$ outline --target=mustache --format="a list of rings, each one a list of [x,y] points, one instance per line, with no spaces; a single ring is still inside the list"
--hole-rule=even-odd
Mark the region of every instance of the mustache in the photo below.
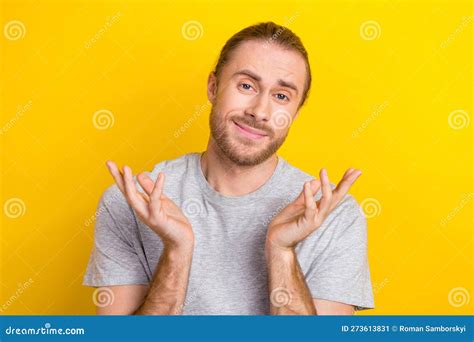
[[[262,131],[266,133],[269,137],[273,137],[274,133],[272,129],[266,125],[263,125],[259,123],[254,120],[249,119],[245,117],[233,117],[230,119],[234,121],[238,124],[243,124],[248,126]]]

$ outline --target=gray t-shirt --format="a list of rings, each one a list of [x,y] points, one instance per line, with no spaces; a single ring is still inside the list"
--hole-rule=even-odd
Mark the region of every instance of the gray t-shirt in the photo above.
[[[248,315],[269,314],[268,280],[264,252],[267,225],[278,212],[297,197],[302,190],[304,182],[315,178],[294,167],[280,157],[274,173],[266,183],[253,192],[243,196],[225,196],[214,190],[204,177],[201,167],[201,153],[190,153],[173,160],[167,160],[157,164],[149,175],[155,181],[159,171],[165,174],[164,193],[178,205],[191,222],[195,236],[195,245],[183,315]],[[365,217],[354,197],[348,194],[328,216],[320,227],[296,246],[298,260],[313,298],[317,298],[354,305],[357,310],[374,308],[374,302],[367,255],[367,229]],[[132,284],[149,284],[163,249],[162,242],[156,233],[140,221],[115,184],[103,193],[96,212],[95,241],[84,279],[83,285],[99,287]],[[318,200],[321,196],[320,190],[314,197]],[[138,190],[143,191],[137,181]]]

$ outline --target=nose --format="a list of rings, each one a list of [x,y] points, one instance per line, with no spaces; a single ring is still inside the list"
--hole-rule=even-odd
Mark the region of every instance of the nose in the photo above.
[[[246,109],[245,114],[253,117],[255,121],[269,121],[271,113],[270,112],[269,103],[267,97],[262,93],[255,96],[252,101]]]

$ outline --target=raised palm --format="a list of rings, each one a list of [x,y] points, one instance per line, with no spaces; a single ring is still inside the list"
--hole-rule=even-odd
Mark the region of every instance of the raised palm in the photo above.
[[[362,171],[353,169],[348,169],[334,190],[331,189],[328,177],[325,168],[320,171],[320,180],[315,179],[305,183],[302,191],[298,197],[278,214],[270,223],[267,233],[267,246],[272,247],[289,248],[293,247],[322,225],[328,215],[340,202],[351,186],[360,175]],[[322,196],[320,200],[315,201],[313,196],[317,193],[320,187],[322,188]]]
[[[135,211],[140,220],[158,234],[165,244],[178,245],[183,245],[191,243],[194,237],[191,224],[178,206],[169,198],[163,192],[163,188],[165,177],[164,173],[158,173],[155,183],[146,173],[141,173],[137,175],[138,181],[145,192],[139,192],[135,184],[130,167],[124,166],[122,174],[114,162],[108,160],[107,165],[109,170],[126,199],[129,204]]]

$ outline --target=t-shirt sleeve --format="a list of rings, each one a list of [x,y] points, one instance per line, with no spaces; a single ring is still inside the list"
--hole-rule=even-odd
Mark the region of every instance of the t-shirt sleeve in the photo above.
[[[137,284],[148,284],[148,278],[142,261],[140,257],[137,253],[138,239],[138,231],[136,219],[131,208],[123,195],[116,185],[111,185],[103,194],[100,199],[95,215],[94,240],[94,244],[83,280],[83,285],[96,287],[103,286]]]
[[[330,213],[321,227],[310,236],[307,245],[303,247],[302,256],[307,259],[305,263],[307,266],[305,276],[307,284],[314,298],[329,300],[353,305],[356,310],[375,309],[367,252],[367,225],[365,216],[354,197],[347,194],[338,206]]]

